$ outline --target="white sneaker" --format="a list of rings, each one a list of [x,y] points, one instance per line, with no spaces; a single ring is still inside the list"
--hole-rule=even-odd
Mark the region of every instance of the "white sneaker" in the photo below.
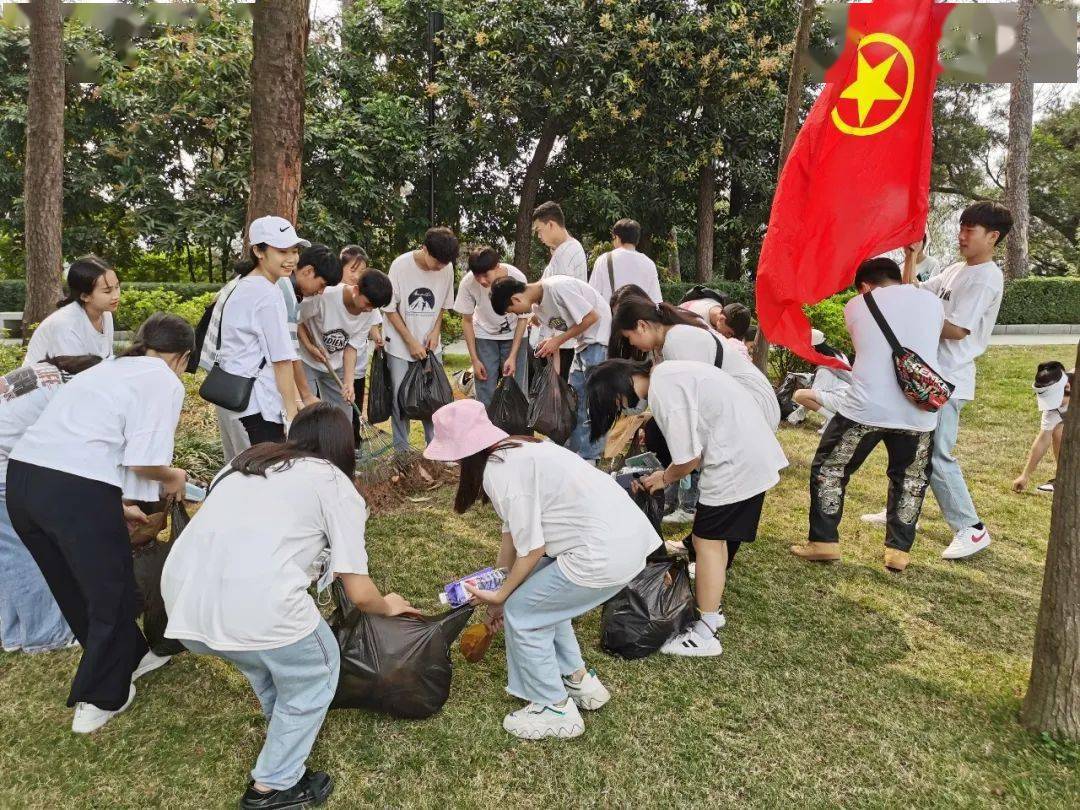
[[[585,731],[585,725],[577,706],[573,700],[569,699],[560,707],[530,703],[523,708],[505,716],[503,726],[506,731],[519,738],[529,740],[537,740],[552,737],[568,739],[579,736]]]
[[[807,413],[805,407],[800,405],[785,418],[787,422],[792,425],[797,425],[806,419]]]
[[[694,513],[686,511],[681,508],[678,508],[671,513],[662,518],[662,524],[685,524],[692,523],[695,518]]]
[[[879,525],[885,525],[887,521],[887,512],[883,510],[879,513],[865,514],[861,516],[861,521],[865,523]]]
[[[611,695],[593,670],[588,670],[580,682],[575,683],[565,676],[562,680],[569,696],[579,709],[586,710],[598,710],[610,700]]]
[[[148,651],[143,657],[134,671],[132,675],[132,682],[133,682],[144,675],[165,665],[170,661],[172,656],[158,656],[152,651]]]
[[[127,709],[133,701],[136,692],[134,684],[130,686],[128,699],[121,708],[113,711],[101,709],[94,705],[89,703],[80,702],[76,704],[72,725],[72,732],[79,734],[88,734],[97,730],[110,721],[114,716]]]
[[[1036,488],[1038,492],[1049,493],[1054,493],[1054,479],[1052,479],[1040,485]]]
[[[715,636],[703,637],[691,629],[672,637],[662,646],[661,653],[671,655],[691,657],[712,657],[722,655],[722,644]]]
[[[956,532],[951,543],[942,553],[942,558],[952,560],[966,558],[982,551],[991,544],[991,539],[987,529],[978,530],[973,527],[967,527]]]

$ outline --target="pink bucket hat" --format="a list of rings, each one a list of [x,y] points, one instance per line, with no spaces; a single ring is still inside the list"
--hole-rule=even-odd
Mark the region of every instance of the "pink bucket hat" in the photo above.
[[[448,404],[436,411],[433,417],[434,437],[423,453],[425,458],[437,461],[459,461],[507,438],[509,434],[493,425],[488,417],[485,406],[479,400],[463,399]]]

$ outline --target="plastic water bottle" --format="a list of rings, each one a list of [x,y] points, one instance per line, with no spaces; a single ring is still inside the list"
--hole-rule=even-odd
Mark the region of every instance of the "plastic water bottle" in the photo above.
[[[196,503],[204,501],[206,496],[205,490],[189,481],[185,485],[185,489],[184,500],[190,502]]]
[[[441,604],[456,608],[466,604],[471,600],[472,596],[464,587],[466,583],[480,590],[497,590],[505,580],[508,572],[505,568],[494,568],[488,567],[446,585],[438,597]]]

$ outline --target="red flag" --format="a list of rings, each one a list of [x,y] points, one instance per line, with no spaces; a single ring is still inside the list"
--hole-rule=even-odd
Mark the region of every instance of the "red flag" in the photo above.
[[[810,324],[802,309],[850,286],[860,261],[923,238],[928,211],[932,147],[931,128],[934,90],[939,69],[937,52],[943,21],[953,6],[926,0],[877,0],[869,4],[850,4],[846,48],[826,76],[826,85],[799,133],[779,179],[757,271],[756,296],[759,323],[768,339],[817,364],[845,368],[837,359],[818,354],[810,345]]]

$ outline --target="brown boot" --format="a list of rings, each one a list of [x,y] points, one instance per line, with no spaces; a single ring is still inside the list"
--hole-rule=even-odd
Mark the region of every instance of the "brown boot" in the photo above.
[[[908,565],[910,561],[910,555],[906,552],[891,548],[886,547],[884,554],[884,565],[887,570],[897,573],[902,572]]]
[[[809,562],[834,562],[840,560],[839,544],[835,542],[808,541],[807,543],[799,545],[793,545],[788,548],[794,556]]]

